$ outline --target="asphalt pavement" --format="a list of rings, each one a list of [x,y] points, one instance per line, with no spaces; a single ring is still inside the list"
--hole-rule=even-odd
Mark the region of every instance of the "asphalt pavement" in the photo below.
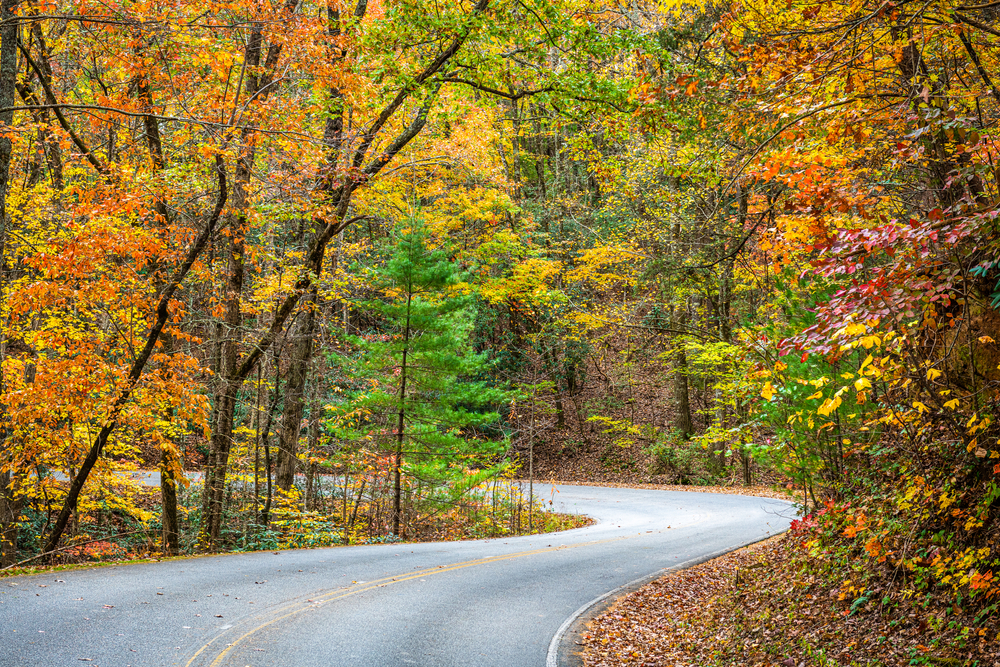
[[[563,664],[558,641],[573,618],[604,594],[670,568],[739,547],[784,531],[795,514],[790,503],[759,497],[612,488],[535,485],[541,496],[553,498],[553,510],[593,516],[597,523],[585,528],[543,535],[458,542],[376,545],[202,557],[0,579],[0,667],[50,667],[87,664],[96,667],[363,667],[408,665],[509,667]]]

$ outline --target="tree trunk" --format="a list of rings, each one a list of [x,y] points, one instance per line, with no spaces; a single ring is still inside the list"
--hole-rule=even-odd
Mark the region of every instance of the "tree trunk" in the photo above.
[[[18,22],[15,17],[16,0],[1,0],[0,5],[0,91],[0,108],[9,109],[0,113],[0,122],[4,129],[0,134],[0,319],[4,310],[8,273],[6,249],[9,221],[6,205],[10,181],[10,167],[13,145],[6,129],[12,126],[17,63]],[[16,562],[17,548],[17,522],[20,515],[21,501],[16,495],[16,477],[9,472],[0,472],[0,567]],[[0,403],[0,465],[12,455],[6,409]],[[6,353],[6,342],[0,327],[0,395],[6,392],[6,386],[2,366]]]
[[[221,342],[221,386],[215,398],[215,416],[205,477],[200,547],[206,550],[213,549],[219,538],[224,500],[224,491],[238,396],[244,378],[239,377],[240,361],[240,346],[242,342],[242,297],[245,269],[245,236],[247,229],[246,211],[249,205],[248,187],[252,174],[255,157],[255,131],[251,125],[242,129],[233,188],[233,207],[229,217],[228,251],[229,273],[224,297],[225,309]],[[244,92],[250,99],[259,92],[257,70],[260,64],[263,37],[261,24],[255,24],[251,29],[244,54],[245,65],[252,74],[247,81]]]
[[[691,412],[686,353],[682,342],[677,342],[673,360],[674,382],[674,388],[673,395],[677,411],[674,427],[684,440],[689,439],[694,433],[693,421]],[[676,328],[683,329],[687,322],[687,308],[685,304],[676,320]]]
[[[14,493],[14,477],[8,472],[1,472],[0,477],[0,567],[6,567],[17,562],[17,554],[18,522],[22,506],[22,499]]]
[[[393,513],[392,521],[393,527],[393,533],[396,537],[400,537],[401,513],[401,469],[405,436],[404,432],[406,408],[407,358],[407,350],[410,339],[410,307],[412,294],[407,294],[407,316],[404,335],[400,372],[400,400],[397,425],[397,445],[394,460],[393,472],[394,478]]]
[[[176,555],[179,550],[179,532],[176,485],[178,481],[175,473],[183,468],[178,453],[172,443],[163,447],[159,466],[161,495],[161,541],[163,553],[167,555]],[[160,177],[165,166],[165,159],[157,120],[152,114],[154,108],[152,94],[144,71],[137,75],[136,92],[144,111],[143,124],[145,137],[154,172]],[[169,232],[168,209],[164,198],[157,193],[154,204],[157,219],[156,223],[165,237]],[[166,277],[162,271],[162,265],[158,262],[155,278],[157,292],[162,291]],[[169,336],[163,335],[163,353],[169,357],[173,352],[172,341]],[[173,411],[171,408],[164,417],[168,423],[173,420]]]
[[[314,288],[311,293],[303,302],[303,318],[295,330],[293,350],[287,377],[282,424],[279,445],[276,481],[278,488],[286,492],[290,490],[293,484],[296,471],[299,435],[304,409],[304,389],[312,356],[313,344],[316,327],[316,317],[317,293]]]
[[[319,399],[319,378],[318,375],[312,386],[310,401],[310,416],[308,430],[307,456],[312,457],[319,451],[320,431],[320,423],[319,414],[321,409],[318,403]],[[307,489],[305,501],[306,511],[314,511],[322,506],[322,481],[317,463],[311,461],[307,468]]]
[[[543,359],[548,373],[553,379],[554,403],[556,411],[556,427],[562,430],[566,428],[565,414],[563,402],[562,398],[563,394],[561,387],[560,379],[555,360],[554,355],[550,349],[546,347],[543,351]]]
[[[162,550],[165,555],[176,555],[179,550],[179,528],[177,506],[176,480],[175,471],[182,466],[176,451],[172,448],[163,448],[160,464],[160,484],[162,500],[161,522],[162,526]]]
[[[395,453],[393,470],[394,480],[393,513],[392,522],[394,535],[400,537],[401,512],[401,468],[403,457],[403,448],[405,436],[404,432],[405,424],[405,409],[407,361],[407,352],[405,348],[402,353],[401,370],[400,401],[397,424],[397,445]],[[407,325],[407,340],[410,329]]]
[[[280,374],[280,362],[279,355],[275,354],[274,361],[275,383],[272,397],[268,406],[263,427],[260,433],[260,442],[265,454],[264,469],[266,480],[266,497],[264,506],[258,517],[258,524],[263,526],[268,527],[273,496],[272,467],[270,440],[270,433],[273,422],[273,416],[281,397]]]
[[[228,246],[229,262],[229,273],[225,297],[225,312],[221,345],[221,386],[215,400],[216,412],[205,475],[203,506],[202,547],[210,550],[218,539],[222,513],[223,497],[238,394],[244,378],[239,376],[240,358],[239,349],[242,338],[242,316],[241,303],[244,278],[245,248],[243,238],[246,208],[248,201],[246,190],[253,158],[253,149],[248,148],[238,162],[236,183],[234,187],[234,208],[238,213],[230,217],[231,227]]]
[[[49,109],[34,109],[30,112],[38,127],[37,137],[38,145],[35,164],[27,185],[33,185],[40,180],[42,162],[46,164],[52,186],[56,190],[61,190],[64,185],[62,151],[58,138],[51,129]],[[50,52],[43,33],[40,20],[31,25],[31,39],[38,47],[38,56],[39,76],[47,87],[52,88],[53,71],[50,62]],[[42,102],[26,82],[16,82],[15,88],[28,107],[43,106]]]
[[[209,460],[206,468],[203,494],[202,525],[200,539],[200,549],[211,550],[218,542],[221,532],[222,514],[229,453],[231,447],[236,398],[241,382],[238,378],[236,381],[227,381],[216,400],[218,405],[216,421],[211,438]]]

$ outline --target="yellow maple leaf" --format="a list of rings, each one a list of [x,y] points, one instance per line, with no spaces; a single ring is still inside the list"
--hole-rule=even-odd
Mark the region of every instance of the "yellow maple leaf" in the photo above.
[[[764,386],[761,391],[761,396],[766,400],[770,401],[775,393],[775,389],[770,382],[764,384]]]

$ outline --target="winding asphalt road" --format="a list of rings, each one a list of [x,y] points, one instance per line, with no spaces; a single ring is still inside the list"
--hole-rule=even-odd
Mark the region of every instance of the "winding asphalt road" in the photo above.
[[[381,545],[217,556],[0,579],[0,667],[53,667],[88,664],[97,667],[291,667],[444,666],[538,667],[564,664],[559,644],[574,617],[607,592],[678,566],[785,531],[794,513],[789,503],[757,497],[610,488],[560,486],[554,490],[535,485],[557,510],[588,515],[598,520],[590,527],[548,535],[464,542]]]

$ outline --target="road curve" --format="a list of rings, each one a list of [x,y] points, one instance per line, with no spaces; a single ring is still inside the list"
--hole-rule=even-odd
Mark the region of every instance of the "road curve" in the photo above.
[[[747,544],[785,530],[794,514],[789,503],[758,497],[611,488],[560,486],[555,489],[535,485],[557,510],[590,515],[597,523],[586,528],[538,536],[459,542],[384,545],[227,555],[0,579],[0,667],[31,667],[87,664],[96,667],[305,667],[430,665],[512,667],[545,665],[550,644],[564,622],[588,602],[627,583],[681,563]]]

